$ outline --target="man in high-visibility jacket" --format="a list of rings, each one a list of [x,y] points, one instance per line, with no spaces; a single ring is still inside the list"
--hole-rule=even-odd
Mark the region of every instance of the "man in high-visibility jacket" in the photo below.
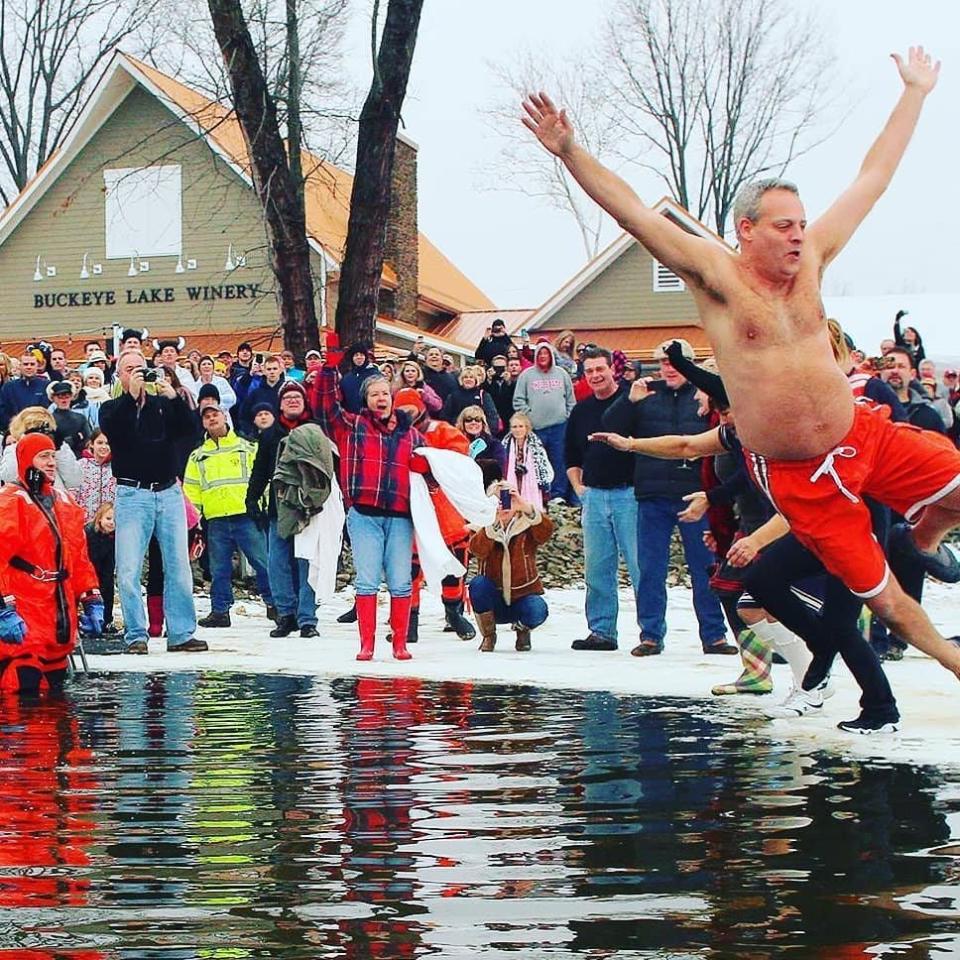
[[[247,489],[256,452],[256,444],[239,437],[230,428],[221,407],[211,405],[203,409],[201,418],[207,439],[189,456],[183,483],[184,492],[206,520],[211,579],[211,613],[197,622],[201,627],[231,627],[230,612],[233,601],[232,580],[232,558],[234,549],[241,551],[254,569],[261,596],[267,606],[268,617],[275,618],[267,566],[266,539],[264,530],[265,514],[261,511],[248,511],[246,505]]]

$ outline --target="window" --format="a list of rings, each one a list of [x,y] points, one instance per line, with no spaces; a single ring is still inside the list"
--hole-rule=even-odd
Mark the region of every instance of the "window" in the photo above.
[[[157,256],[179,256],[181,252],[181,165],[158,165],[139,168],[118,168],[103,171],[105,190],[105,214],[106,258],[111,259]]]
[[[652,258],[653,272],[653,288],[654,292],[679,292],[685,289],[684,281],[680,277],[665,266]]]

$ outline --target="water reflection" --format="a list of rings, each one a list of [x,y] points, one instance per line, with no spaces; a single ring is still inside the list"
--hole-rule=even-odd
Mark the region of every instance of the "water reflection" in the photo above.
[[[891,956],[921,958],[957,955],[960,775],[950,772],[804,755],[764,739],[762,725],[729,726],[702,704],[480,685],[366,678],[334,680],[266,676],[167,674],[87,678],[61,703],[0,705],[0,960],[157,958],[614,956],[739,958]]]

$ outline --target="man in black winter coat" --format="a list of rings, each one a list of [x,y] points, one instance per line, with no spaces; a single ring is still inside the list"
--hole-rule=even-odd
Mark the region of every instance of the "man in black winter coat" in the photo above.
[[[0,430],[6,432],[10,420],[25,408],[32,406],[40,406],[46,408],[48,404],[46,389],[50,382],[49,378],[39,373],[39,361],[32,352],[25,351],[20,358],[20,376],[8,380],[0,390]]]
[[[674,461],[661,460],[635,454],[634,490],[638,503],[638,544],[639,582],[636,589],[642,640],[631,652],[637,657],[662,653],[666,629],[667,579],[670,543],[674,527],[679,526],[685,556],[693,588],[693,598],[703,650],[707,653],[736,654],[738,649],[725,641],[726,626],[717,596],[710,590],[708,569],[714,558],[702,540],[708,529],[706,517],[692,522],[681,522],[680,516],[687,507],[685,498],[702,488],[698,461]],[[660,364],[660,381],[635,380],[627,396],[622,396],[603,414],[603,430],[634,437],[698,434],[709,428],[707,420],[699,414],[694,387],[675,369],[666,356],[664,343],[653,354]],[[685,341],[680,341],[684,355],[693,360],[693,348]]]
[[[513,401],[515,389],[515,378],[510,375],[508,368],[508,362],[505,355],[495,355],[491,362],[492,378],[488,377],[485,390],[493,402],[501,422],[499,431],[493,431],[496,436],[501,437],[507,432],[510,418],[514,414]],[[517,370],[517,376],[522,371],[518,359],[515,363]]]
[[[263,367],[264,375],[261,382],[249,390],[239,412],[238,421],[239,432],[246,437],[255,436],[254,429],[252,423],[253,416],[252,409],[259,404],[269,403],[277,416],[279,412],[279,402],[278,397],[279,391],[286,381],[282,362],[277,356],[270,356],[264,360]]]
[[[76,388],[67,380],[59,380],[48,385],[46,392],[54,407],[52,414],[56,423],[58,432],[63,441],[70,447],[76,457],[80,457],[90,438],[91,430],[89,421],[83,414],[71,409],[71,404],[76,394]]]
[[[501,355],[505,357],[512,342],[511,337],[506,333],[505,322],[498,317],[493,323],[490,329],[480,342],[475,352],[475,358],[486,366],[491,365],[494,357]]]

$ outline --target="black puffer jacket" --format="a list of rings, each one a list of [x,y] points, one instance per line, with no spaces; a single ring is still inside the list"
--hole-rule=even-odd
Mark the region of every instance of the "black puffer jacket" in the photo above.
[[[661,381],[650,383],[651,395],[633,404],[626,393],[607,410],[603,417],[604,430],[639,438],[645,438],[669,435],[690,435],[702,433],[709,428],[708,421],[697,413],[698,404],[694,397],[695,389],[689,382],[674,391]],[[684,460],[662,460],[637,454],[634,473],[634,486],[637,499],[657,497],[681,498],[702,488],[699,462]]]

